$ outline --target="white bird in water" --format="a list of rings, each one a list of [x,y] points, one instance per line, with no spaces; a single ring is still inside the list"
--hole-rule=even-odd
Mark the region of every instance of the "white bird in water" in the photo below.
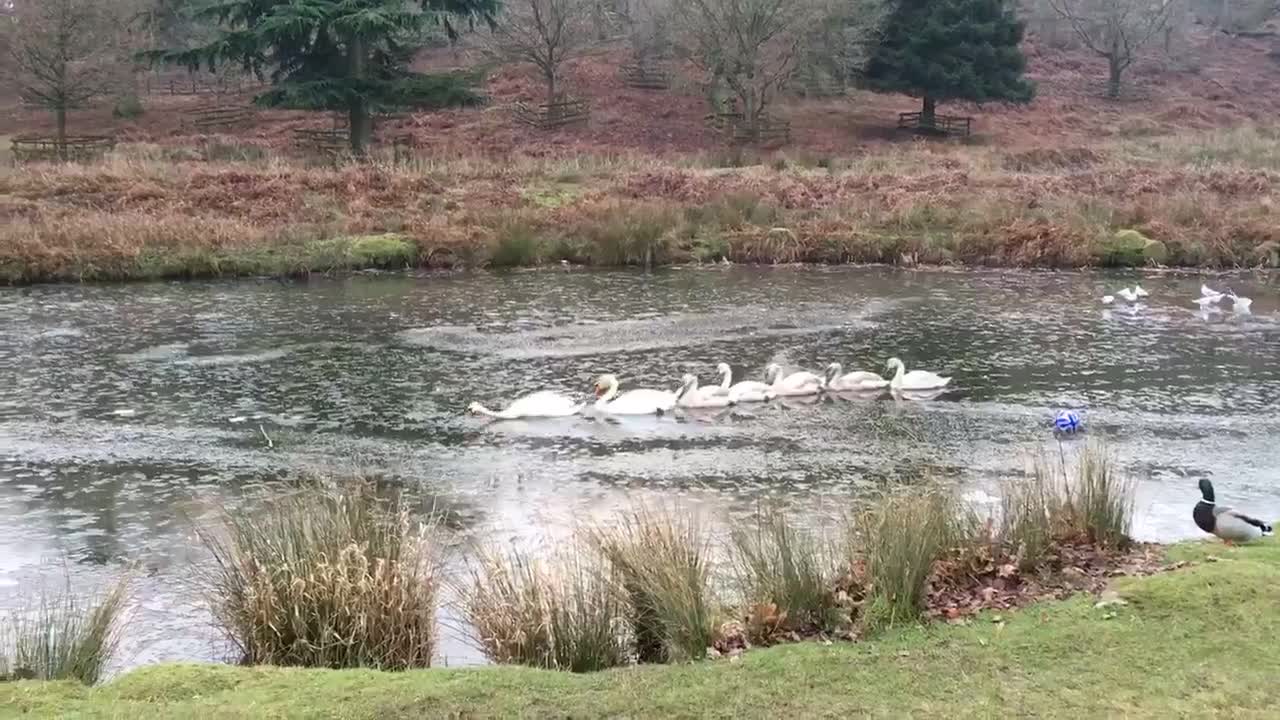
[[[1139,298],[1149,297],[1150,293],[1143,288],[1139,285],[1136,285],[1134,289],[1134,295]]]
[[[759,381],[743,380],[733,385],[732,380],[732,369],[727,363],[720,363],[716,368],[721,377],[721,387],[727,390],[729,394],[729,398],[732,403],[749,402],[763,402],[773,399],[777,395],[770,385]]]
[[[929,371],[917,370],[906,372],[903,362],[897,358],[891,358],[886,365],[888,369],[896,372],[890,382],[890,387],[895,391],[918,391],[939,390],[946,387],[952,379]]]
[[[633,389],[619,395],[619,380],[614,374],[604,374],[598,379],[594,387],[597,399],[593,407],[600,412],[613,415],[653,415],[671,411],[675,407],[678,397],[676,393],[650,389]]]
[[[469,412],[503,420],[509,420],[525,418],[545,418],[568,417],[576,414],[584,408],[585,404],[575,402],[566,396],[550,391],[539,391],[517,399],[503,410],[490,410],[478,402],[472,402],[468,408]]]
[[[1117,295],[1126,301],[1130,303],[1136,302],[1140,297],[1133,289],[1126,287],[1117,292]]]
[[[721,385],[715,385],[699,387],[697,377],[692,374],[685,374],[681,381],[681,389],[678,393],[677,406],[685,408],[720,408],[727,407],[733,403],[729,390]]]
[[[1230,291],[1230,296],[1233,302],[1233,311],[1240,314],[1248,314],[1252,311],[1250,310],[1253,299],[1236,295],[1234,291]]]
[[[775,363],[768,366],[766,370],[766,380],[777,397],[789,397],[815,395],[821,392],[824,383],[822,377],[807,371],[798,371],[784,376],[780,365]]]
[[[1106,305],[1110,305],[1114,303],[1115,299],[1114,295],[1107,294],[1109,295],[1104,295],[1101,299],[1102,304]]]

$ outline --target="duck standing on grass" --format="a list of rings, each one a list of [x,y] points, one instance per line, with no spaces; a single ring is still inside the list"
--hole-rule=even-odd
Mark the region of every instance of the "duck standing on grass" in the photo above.
[[[1216,506],[1213,486],[1208,479],[1201,479],[1198,483],[1203,496],[1193,510],[1193,518],[1197,526],[1204,531],[1220,537],[1227,543],[1253,541],[1273,532],[1272,526],[1254,518],[1226,507]]]

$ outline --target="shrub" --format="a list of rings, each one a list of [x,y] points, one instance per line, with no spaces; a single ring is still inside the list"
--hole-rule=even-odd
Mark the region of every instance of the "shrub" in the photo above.
[[[1013,554],[1023,569],[1034,568],[1042,563],[1056,542],[1086,542],[1106,548],[1122,549],[1130,543],[1134,489],[1133,480],[1118,475],[1102,444],[1091,443],[1082,451],[1072,469],[1063,457],[1056,463],[1042,457],[1037,460],[1030,475],[1023,480],[1005,483],[1003,490],[1000,538],[1007,551]]]
[[[602,208],[582,223],[581,232],[593,248],[593,258],[597,264],[612,265],[641,265],[649,267],[665,263],[670,253],[672,237],[680,222],[678,214],[668,207],[659,203],[613,205]]]
[[[641,662],[666,662],[702,659],[714,640],[715,631],[710,586],[709,544],[706,534],[695,520],[639,508],[625,515],[617,527],[592,533],[591,538],[612,565],[631,608],[631,625],[638,658]]]
[[[493,662],[581,672],[588,672],[626,664],[630,659],[628,639],[623,631],[627,610],[603,560],[576,549],[563,556],[551,567],[545,567],[518,550],[507,553],[483,552],[472,568],[470,582],[462,589],[463,609],[479,648]]]
[[[502,219],[496,230],[492,243],[489,264],[494,267],[519,267],[536,265],[539,261],[541,241],[537,229],[531,220],[521,215],[514,214]]]
[[[793,527],[783,513],[767,511],[757,515],[755,527],[735,530],[731,534],[731,552],[734,572],[751,616],[776,614],[779,628],[800,632],[832,630],[844,619],[835,591],[831,555],[812,534]],[[768,613],[760,612],[761,607],[772,607]]]
[[[58,593],[42,593],[34,609],[15,611],[0,631],[0,679],[76,680],[89,685],[96,683],[117,650],[124,609],[128,596],[128,579],[119,579],[98,597],[77,594],[68,586]]]
[[[115,100],[112,110],[113,117],[123,119],[136,119],[144,114],[144,109],[141,101],[136,94],[130,93],[121,96]]]
[[[1073,522],[1072,529],[1093,543],[1107,548],[1125,548],[1130,542],[1135,486],[1131,478],[1123,476],[1116,472],[1114,465],[1105,448],[1099,444],[1090,444],[1082,453],[1078,461],[1074,486],[1069,486],[1068,503]]]
[[[869,595],[868,618],[872,624],[889,625],[917,620],[923,609],[928,580],[937,561],[949,550],[964,546],[972,534],[972,517],[964,511],[953,497],[939,490],[918,489],[887,496],[857,520],[858,539],[865,557]]]
[[[355,667],[398,669],[429,666],[436,639],[435,616],[440,567],[435,541],[436,517],[415,523],[398,495],[380,499],[368,478],[354,478],[327,485],[319,482],[268,502],[256,513],[226,512],[221,520],[225,536],[201,530],[200,537],[215,558],[211,568],[200,577],[218,625],[239,650],[245,663],[338,668]]]

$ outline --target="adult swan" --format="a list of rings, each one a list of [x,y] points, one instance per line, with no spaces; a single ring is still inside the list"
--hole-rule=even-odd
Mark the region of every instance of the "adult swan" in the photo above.
[[[889,386],[889,382],[877,374],[865,371],[855,371],[842,375],[842,365],[838,363],[831,363],[826,369],[824,383],[825,389],[832,392],[852,391],[856,392],[863,391],[881,390]]]
[[[572,399],[552,391],[539,391],[519,398],[504,409],[495,411],[487,408],[479,402],[472,402],[468,408],[469,412],[497,419],[508,420],[527,418],[555,418],[575,415],[586,406],[582,403],[575,403]]]
[[[596,411],[613,415],[645,415],[660,414],[671,411],[675,406],[677,399],[676,393],[649,389],[636,389],[619,394],[619,381],[615,375],[606,374],[599,377],[595,384],[594,388],[597,399],[594,405]]]
[[[770,385],[777,397],[789,397],[815,395],[821,392],[824,383],[823,378],[811,372],[800,371],[784,376],[781,367],[777,364],[770,364],[766,370],[766,380]]]
[[[732,384],[732,368],[727,363],[721,363],[716,367],[721,379],[720,387],[727,391],[731,403],[765,402],[774,398],[775,394],[770,385],[757,381],[745,380]]]
[[[952,378],[940,376],[933,372],[918,370],[906,372],[903,362],[896,357],[890,359],[887,364],[888,370],[896,372],[890,382],[890,388],[895,391],[937,390],[947,386]]]

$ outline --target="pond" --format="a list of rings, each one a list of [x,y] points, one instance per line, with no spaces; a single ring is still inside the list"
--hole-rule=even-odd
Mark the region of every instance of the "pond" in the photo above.
[[[136,602],[122,654],[125,667],[164,660],[223,658],[226,651],[187,585],[191,565],[205,560],[191,529],[218,506],[237,506],[246,488],[272,489],[297,470],[373,468],[445,499],[458,512],[466,539],[553,543],[582,521],[606,517],[633,498],[672,500],[726,517],[779,501],[814,519],[840,514],[853,496],[929,474],[958,482],[975,502],[990,501],[1000,479],[1018,475],[1037,452],[1058,452],[1049,428],[1056,409],[1080,408],[1092,437],[1105,437],[1121,466],[1139,480],[1135,533],[1144,539],[1171,540],[1198,535],[1190,517],[1199,477],[1213,478],[1221,500],[1280,517],[1280,298],[1272,275],[1229,279],[1236,292],[1255,298],[1251,314],[1199,312],[1199,276],[1161,275],[1141,279],[1151,294],[1141,305],[1102,305],[1098,298],[1136,279],[1103,274],[800,267],[713,267],[658,272],[537,271],[495,274],[353,276],[345,279],[35,287],[0,291],[0,605],[13,604],[38,581],[66,568],[75,584],[92,584],[136,564]],[[590,418],[496,423],[463,414],[471,400],[500,406],[516,395],[544,388],[586,395],[599,373],[616,373],[626,387],[671,388],[685,371],[712,383],[715,363],[730,362],[737,378],[760,378],[769,362],[819,371],[830,361],[882,373],[890,356],[953,377],[951,392],[932,400],[834,399],[741,406],[725,413],[604,421]],[[455,637],[442,648],[442,665],[475,662],[476,653]]]

